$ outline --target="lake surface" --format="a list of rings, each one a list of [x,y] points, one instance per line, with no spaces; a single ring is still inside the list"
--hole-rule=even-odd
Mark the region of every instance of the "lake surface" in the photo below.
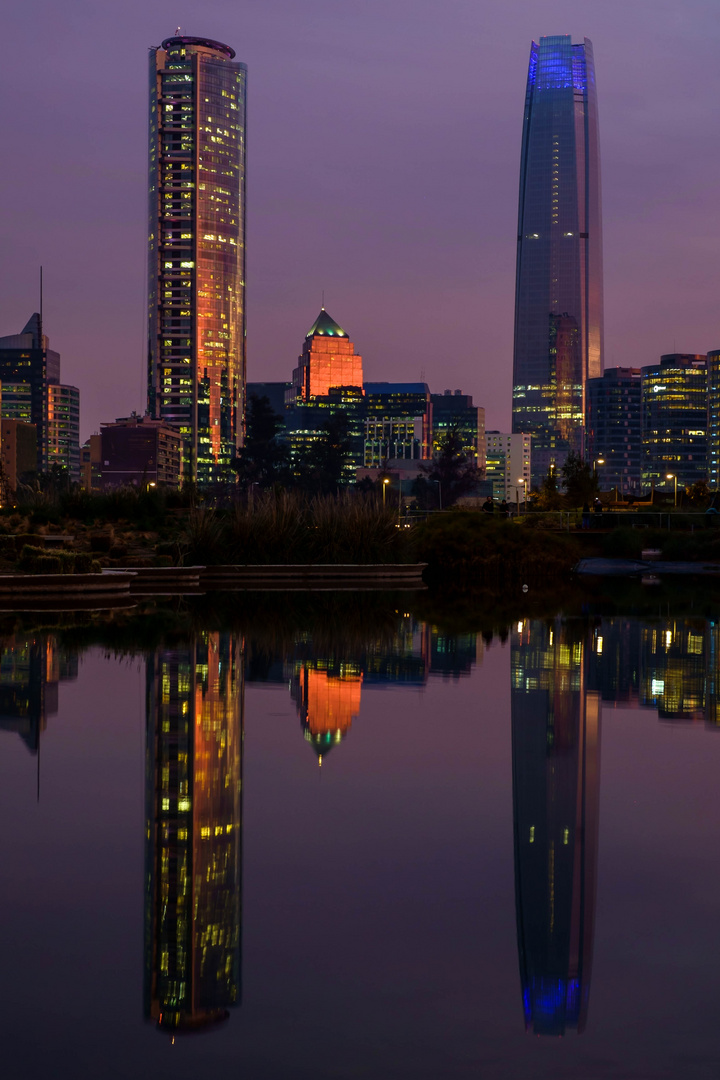
[[[67,621],[23,617],[1,638],[0,675],[0,1003],[3,1079],[133,1077],[181,1080],[216,1075],[289,1080],[444,1078],[718,1078],[720,1039],[717,1020],[720,871],[720,622],[663,602],[639,615],[587,609],[460,632],[419,614],[413,598],[377,598],[357,612],[348,593],[310,611],[283,622],[281,602],[259,598],[246,622],[175,605],[170,623],[145,616]]]

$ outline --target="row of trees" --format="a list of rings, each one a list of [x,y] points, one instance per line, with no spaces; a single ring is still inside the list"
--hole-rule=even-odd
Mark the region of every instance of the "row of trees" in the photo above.
[[[556,510],[567,506],[575,508],[586,504],[590,506],[599,494],[599,484],[597,475],[590,465],[578,454],[571,452],[560,470],[564,494],[560,489],[559,479],[555,470],[551,468],[542,483],[538,492],[534,494],[534,506],[541,510]],[[698,481],[681,497],[694,506],[706,506],[711,498],[711,494],[708,484],[704,481]]]

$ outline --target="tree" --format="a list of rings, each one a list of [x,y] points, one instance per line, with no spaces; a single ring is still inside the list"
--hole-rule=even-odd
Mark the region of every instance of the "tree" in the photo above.
[[[475,462],[464,449],[461,436],[457,428],[450,428],[440,441],[439,449],[430,464],[421,466],[421,471],[430,481],[439,482],[443,507],[448,507],[456,503],[458,499],[475,491],[481,477]]]
[[[566,494],[571,506],[580,506],[593,500],[598,490],[598,481],[590,465],[578,454],[570,451],[562,468],[562,472]]]
[[[285,443],[280,440],[279,436],[284,427],[283,418],[273,410],[267,396],[249,395],[245,442],[231,465],[237,474],[241,487],[245,489],[255,484],[264,489],[287,480],[289,464],[289,450]]]
[[[310,445],[304,460],[300,464],[300,476],[303,486],[309,487],[321,494],[336,494],[343,479],[347,479],[348,466],[352,464],[352,444],[350,434],[348,417],[344,411],[336,410],[324,422],[319,430],[319,438]]]
[[[543,480],[538,495],[533,501],[533,506],[539,510],[545,511],[561,509],[562,504],[562,497],[558,490],[556,474],[554,465],[551,465],[546,476]]]

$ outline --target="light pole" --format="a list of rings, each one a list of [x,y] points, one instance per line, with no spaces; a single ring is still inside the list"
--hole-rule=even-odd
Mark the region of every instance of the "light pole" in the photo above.
[[[523,483],[523,505],[525,510],[527,510],[526,502],[527,498],[527,479],[524,477],[518,479],[518,483]],[[516,486],[516,497],[519,497],[519,490]],[[518,506],[518,514],[519,512],[519,504]]]
[[[441,481],[439,480],[434,481],[438,484],[439,500],[439,510],[442,511],[442,494]]]
[[[677,474],[666,474],[666,479],[670,480],[670,479],[674,480],[674,507],[677,508]]]
[[[383,503],[383,507],[385,507],[386,499],[386,487],[390,482],[390,478],[383,478],[382,485]]]

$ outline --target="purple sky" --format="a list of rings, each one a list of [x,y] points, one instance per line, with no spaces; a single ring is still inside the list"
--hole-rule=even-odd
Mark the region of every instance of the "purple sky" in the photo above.
[[[720,145],[717,138],[717,0],[518,0],[228,0],[101,3],[85,0],[14,0],[2,19],[0,138],[3,147],[0,282],[0,334],[17,332],[37,305],[38,265],[45,264],[45,326],[63,361],[63,379],[81,387],[83,439],[102,422],[144,407],[147,49],[175,30],[226,40],[249,66],[248,373],[252,381],[289,379],[305,333],[317,314],[324,288],[327,308],[348,332],[363,356],[366,378],[419,379],[423,374],[434,391],[461,388],[486,407],[488,427],[508,428],[510,413],[517,189],[523,97],[530,40],[552,32],[593,40],[598,76],[604,212],[606,366],[649,364],[662,352],[719,349],[718,289]]]

